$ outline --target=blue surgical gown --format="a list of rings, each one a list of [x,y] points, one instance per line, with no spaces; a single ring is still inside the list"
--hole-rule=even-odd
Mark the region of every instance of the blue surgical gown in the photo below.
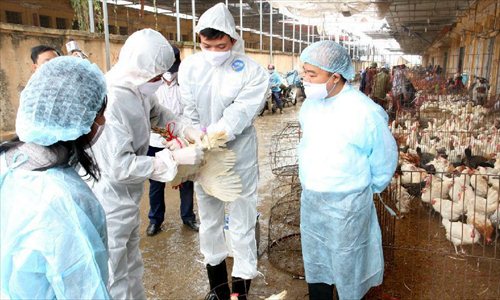
[[[6,165],[5,155],[0,155],[0,166],[1,264],[0,299],[109,299],[107,288],[108,268],[107,241],[105,217],[103,209],[89,188],[73,169],[68,166],[51,168],[45,171],[31,171]]]
[[[371,287],[381,284],[383,276],[383,256],[380,230],[373,201],[373,193],[381,192],[389,183],[395,170],[397,162],[397,150],[395,141],[388,128],[388,118],[386,113],[368,97],[346,84],[339,94],[331,98],[318,100],[306,99],[300,111],[299,118],[303,134],[299,147],[299,174],[303,190],[301,201],[301,231],[302,247],[307,283],[336,284],[340,299],[360,299]]]

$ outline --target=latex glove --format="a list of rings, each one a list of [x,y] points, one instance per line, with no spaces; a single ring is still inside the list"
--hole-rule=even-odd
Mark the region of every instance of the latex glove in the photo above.
[[[165,141],[163,144],[170,150],[172,151],[183,148],[188,146],[189,144],[187,141],[187,140],[181,138],[177,138],[167,142]]]
[[[203,137],[205,134],[204,132],[191,126],[187,126],[184,130],[184,132],[183,133],[185,138],[190,142],[196,144],[201,145],[201,141]]]
[[[201,147],[193,146],[192,147],[188,147],[172,151],[172,154],[175,161],[180,165],[196,165],[201,163],[203,159],[204,155],[203,151],[202,151]]]
[[[219,122],[220,123],[216,123],[209,125],[206,129],[207,133],[209,134],[219,132],[225,132],[227,136],[227,141],[231,141],[235,139],[235,137],[232,133],[227,131],[221,123]]]
[[[168,182],[172,181],[175,177],[177,173],[177,164],[175,160],[171,151],[167,149],[162,150],[156,153],[153,159],[153,172],[150,177],[152,179],[156,181],[163,182]]]

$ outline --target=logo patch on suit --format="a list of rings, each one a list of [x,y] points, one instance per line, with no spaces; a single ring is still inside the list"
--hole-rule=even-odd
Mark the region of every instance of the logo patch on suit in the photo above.
[[[238,59],[237,59],[233,61],[231,65],[232,69],[236,72],[239,72],[243,70],[245,66],[245,64],[242,60]]]

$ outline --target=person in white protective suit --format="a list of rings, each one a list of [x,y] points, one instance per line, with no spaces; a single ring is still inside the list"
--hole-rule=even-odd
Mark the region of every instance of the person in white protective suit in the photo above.
[[[110,299],[107,288],[108,264],[106,221],[103,209],[92,192],[74,169],[78,163],[86,175],[98,180],[99,168],[84,150],[99,138],[99,129],[105,125],[104,111],[106,107],[106,87],[104,75],[97,66],[86,60],[70,57],[57,57],[45,63],[37,69],[22,92],[16,120],[17,139],[0,145],[0,248],[0,299]]]
[[[143,184],[149,178],[162,182],[168,182],[175,177],[178,164],[199,164],[204,153],[197,147],[188,147],[172,151],[166,149],[156,153],[155,157],[147,156],[151,126],[165,126],[168,122],[175,121],[176,135],[183,134],[185,138],[194,142],[200,142],[203,132],[180,122],[175,115],[159,104],[157,99],[153,94],[162,83],[160,76],[169,69],[174,61],[173,49],[168,42],[159,32],[149,29],[145,29],[136,32],[127,39],[120,52],[118,62],[106,75],[109,103],[105,114],[107,121],[101,138],[92,148],[95,158],[101,169],[102,179],[91,186],[106,212],[109,244],[110,295],[114,299],[145,299],[144,289],[142,284],[143,264],[139,248],[139,204],[143,191]]]
[[[181,95],[181,100],[185,106],[183,115],[202,128],[206,128],[207,133],[225,131],[228,136],[228,148],[234,151],[237,157],[234,169],[240,176],[243,185],[241,197],[229,204],[229,230],[234,259],[232,287],[233,293],[238,293],[241,299],[245,299],[251,281],[257,274],[257,255],[255,233],[258,173],[256,132],[253,122],[264,102],[269,79],[267,71],[243,53],[243,41],[236,32],[233,18],[225,5],[219,3],[202,14],[195,29],[200,37],[202,51],[186,58],[181,64],[178,75]],[[214,197],[207,195],[199,185],[195,183],[195,191],[197,195],[200,221],[200,247],[207,269],[211,289],[217,288],[214,295],[220,299],[229,299],[229,289],[225,259],[228,255],[223,233],[225,209],[225,203]]]
[[[388,128],[388,117],[382,108],[347,82],[355,76],[349,55],[343,47],[332,41],[321,41],[308,46],[299,57],[303,62],[306,99],[300,110],[299,119],[303,135],[299,145],[299,176],[302,187],[300,224],[303,260],[310,299],[332,299],[335,284],[340,299],[361,299],[371,287],[382,283],[384,265],[380,230],[373,201],[373,193],[380,193],[389,183],[395,170],[398,158],[396,143]]]

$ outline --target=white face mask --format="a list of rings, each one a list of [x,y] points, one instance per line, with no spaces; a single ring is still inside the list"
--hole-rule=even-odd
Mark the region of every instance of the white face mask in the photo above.
[[[139,87],[138,88],[141,93],[147,96],[154,94],[163,83],[163,80],[159,80],[155,82],[147,82],[143,84],[139,85]]]
[[[174,80],[172,79],[175,79],[176,75],[176,73],[173,73],[167,72],[163,74],[163,79],[170,82]]]
[[[104,129],[105,124],[101,125],[94,121],[94,123],[97,127],[96,133],[95,134],[91,140],[88,145],[85,146],[85,148],[89,148],[93,146],[97,141],[101,135]]]
[[[329,90],[327,90],[327,84],[331,79],[333,77],[333,73],[332,75],[327,81],[327,82],[319,84],[307,82],[305,81],[303,82],[305,94],[307,99],[316,100],[318,100],[325,99],[331,91],[335,89],[338,82],[334,84],[334,86]]]
[[[206,50],[205,51],[202,47],[202,52],[205,59],[205,60],[213,66],[219,66],[223,64],[231,55],[231,50],[222,52],[218,52]]]

